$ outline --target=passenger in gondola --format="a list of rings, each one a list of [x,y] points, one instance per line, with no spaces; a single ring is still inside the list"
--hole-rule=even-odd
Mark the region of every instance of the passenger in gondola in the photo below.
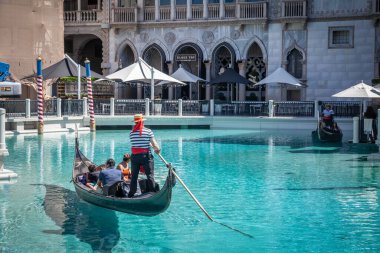
[[[129,165],[129,164],[131,157],[129,153],[125,153],[127,154],[124,154],[122,162],[118,164],[117,169],[121,171],[124,177],[124,181],[127,181],[131,179],[131,171]]]
[[[129,192],[128,197],[133,197],[137,189],[138,177],[141,165],[143,167],[147,178],[146,183],[146,187],[145,192],[157,192],[156,184],[154,178],[154,163],[153,156],[149,147],[152,146],[156,154],[160,154],[160,148],[156,140],[155,140],[153,132],[148,128],[144,127],[144,119],[142,114],[135,114],[134,119],[135,125],[129,135],[131,143],[132,151],[131,161],[132,173],[131,183]]]
[[[102,170],[99,174],[97,185],[102,188],[103,192],[104,195],[108,196],[110,187],[112,187],[117,183],[121,183],[119,182],[123,181],[123,176],[120,170],[115,169],[115,161],[111,158],[107,160],[106,165],[107,166],[105,170]]]
[[[85,185],[95,191],[97,190],[97,183],[100,171],[97,171],[96,169],[97,167],[93,164],[88,167],[89,172],[86,175],[86,183]]]
[[[327,104],[326,103],[325,108],[322,112],[322,122],[324,123],[325,127],[327,127],[331,129],[333,125],[333,120],[334,112],[331,107],[331,106]]]

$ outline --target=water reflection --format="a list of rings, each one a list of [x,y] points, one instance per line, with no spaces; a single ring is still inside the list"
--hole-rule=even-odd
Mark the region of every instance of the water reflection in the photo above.
[[[114,246],[118,243],[120,236],[118,223],[118,219],[114,211],[97,207],[80,200],[77,196],[75,192],[56,185],[44,185],[46,189],[46,193],[43,205],[45,212],[60,228],[59,230],[46,230],[43,232],[51,234],[74,235],[81,241],[89,244],[93,251],[102,252],[111,252]]]
[[[355,186],[351,187],[350,186],[346,187],[320,187],[302,188],[276,188],[272,190],[278,190],[299,191],[303,191],[320,190],[362,190],[371,191],[375,191],[380,188],[379,186]]]

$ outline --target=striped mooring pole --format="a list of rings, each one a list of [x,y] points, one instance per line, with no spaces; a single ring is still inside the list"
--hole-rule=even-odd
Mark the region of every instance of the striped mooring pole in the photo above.
[[[43,113],[43,89],[43,85],[42,66],[42,61],[41,57],[38,57],[37,60],[37,89],[38,111],[38,134],[43,134],[44,130]]]
[[[90,66],[90,62],[87,58],[85,61],[86,74],[87,84],[88,102],[90,118],[90,131],[96,131],[96,127],[94,113],[94,106],[93,101],[92,86],[91,75]]]

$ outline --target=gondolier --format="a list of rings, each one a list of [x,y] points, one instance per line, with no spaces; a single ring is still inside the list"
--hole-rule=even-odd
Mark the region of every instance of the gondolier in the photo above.
[[[160,148],[155,140],[153,132],[148,128],[144,127],[144,119],[142,114],[135,114],[134,119],[135,125],[129,135],[131,143],[132,150],[131,163],[132,171],[132,175],[130,189],[128,196],[129,198],[133,197],[137,189],[137,183],[140,166],[144,168],[147,179],[146,192],[155,192],[154,167],[154,163],[153,156],[150,150],[150,146],[152,146],[156,154],[160,154]]]

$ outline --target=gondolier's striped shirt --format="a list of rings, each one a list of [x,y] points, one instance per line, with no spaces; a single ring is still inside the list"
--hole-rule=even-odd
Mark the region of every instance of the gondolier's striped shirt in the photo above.
[[[142,135],[140,137],[140,132],[138,131],[132,132],[131,130],[130,135],[130,139],[132,148],[142,148],[149,149],[150,147],[150,139],[154,137],[154,136],[153,132],[149,129],[144,127],[142,131]]]

